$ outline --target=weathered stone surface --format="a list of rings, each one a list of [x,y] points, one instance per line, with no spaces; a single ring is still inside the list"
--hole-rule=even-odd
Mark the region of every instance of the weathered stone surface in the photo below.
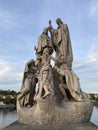
[[[24,72],[24,76],[22,86],[22,88],[18,97],[17,104],[17,110],[19,118],[19,122],[36,125],[48,125],[53,126],[57,125],[60,126],[64,126],[67,124],[88,122],[90,119],[92,112],[93,107],[86,94],[82,91],[80,86],[79,79],[72,69],[72,65],[73,57],[71,43],[70,36],[67,24],[64,24],[60,18],[57,18],[56,21],[58,28],[54,29],[51,24],[51,21],[49,22],[50,26],[44,29],[38,40],[38,44],[37,49],[35,46],[36,54],[36,61],[32,60],[29,61],[31,62],[27,62],[26,67]],[[54,67],[52,69],[51,61],[52,59],[55,63]],[[54,57],[53,58],[52,54],[54,50],[56,52],[56,56]],[[38,89],[36,89],[37,85],[36,85],[38,82]],[[50,32],[50,36],[49,37],[48,32]]]
[[[89,102],[65,102],[58,105],[59,104],[56,104],[54,99],[49,98],[47,99],[42,100],[38,102],[37,103],[37,104],[33,106],[34,107],[27,109],[29,108],[21,108],[19,104],[19,102],[17,102],[17,110],[19,118],[19,121],[23,123],[29,124],[33,124],[37,125],[35,124],[41,125],[39,124],[48,125],[57,125],[62,126],[68,124],[77,123],[81,123],[88,122],[90,119],[92,112],[93,107],[91,103]]]
[[[36,125],[24,124],[17,121],[7,127],[2,130],[98,130],[98,127],[91,123],[90,122],[77,124],[66,125],[61,127],[62,126],[57,126],[43,125]]]

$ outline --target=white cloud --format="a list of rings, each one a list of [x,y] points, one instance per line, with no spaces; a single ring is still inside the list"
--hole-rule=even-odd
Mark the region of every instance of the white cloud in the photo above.
[[[97,88],[98,84],[98,70],[97,72],[98,68],[98,60],[94,61],[95,60],[90,60],[82,63],[76,64],[73,66],[73,69],[78,76],[80,80],[80,84],[82,89],[86,92],[98,92],[98,86]]]
[[[4,89],[4,88],[8,89],[12,89],[12,87],[13,85],[13,89],[17,89],[17,84],[21,84],[23,74],[22,73],[20,68],[10,64],[11,63],[5,62],[7,61],[0,60],[0,89]]]
[[[78,69],[83,68],[84,70],[84,68],[89,66],[91,64],[97,61],[98,61],[98,58],[97,60],[91,59],[93,60],[86,61],[81,63],[73,64],[73,68],[76,69]]]
[[[98,0],[95,0],[91,1],[91,4],[89,8],[89,14],[90,16],[94,16],[94,15],[98,14]]]
[[[84,59],[84,61],[80,62],[82,61],[75,63],[74,62],[73,69],[73,71],[74,69],[77,75],[78,73],[78,76],[80,79],[81,88],[86,92],[98,92],[98,86],[97,88],[98,84],[98,46],[97,42],[98,40],[98,36],[96,36],[96,38],[95,36],[90,44],[89,42],[89,50],[88,50]]]
[[[97,41],[93,41],[90,46],[90,50],[89,48],[87,59],[88,57],[88,61],[97,61],[98,59],[98,48],[96,42]]]
[[[84,56],[84,61],[81,61],[76,58],[78,57],[73,58],[75,59],[73,66],[73,68],[80,68],[88,66],[90,64],[98,61],[98,46],[97,42],[98,40],[98,36],[96,36],[96,38],[95,36],[90,44],[89,42],[89,47],[87,52],[86,53],[85,58]]]
[[[8,11],[8,10],[0,8],[0,29],[13,29],[15,27],[19,26],[19,22],[18,22],[20,18],[19,17],[17,13]]]
[[[7,28],[13,25],[13,21],[11,16],[7,11],[3,10],[0,9],[0,28],[1,28],[5,27],[3,28],[7,27]]]

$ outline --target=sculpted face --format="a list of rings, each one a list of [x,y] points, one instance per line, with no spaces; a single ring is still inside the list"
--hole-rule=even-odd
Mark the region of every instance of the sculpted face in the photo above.
[[[48,29],[46,28],[44,28],[43,33],[46,34],[48,33]]]
[[[61,21],[60,17],[59,19],[58,17],[56,20],[57,25],[60,25]]]
[[[48,48],[46,48],[43,50],[43,54],[48,55],[49,55],[49,51]]]

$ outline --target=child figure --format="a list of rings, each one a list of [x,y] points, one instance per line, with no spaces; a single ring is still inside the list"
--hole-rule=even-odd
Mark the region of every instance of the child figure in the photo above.
[[[52,68],[52,67],[50,63],[51,59],[55,61],[56,61],[56,59],[50,55],[49,56],[49,51],[47,47],[43,50],[42,56],[39,57],[40,61],[41,59],[41,64],[37,66],[40,66],[39,71],[39,75],[38,79],[39,83],[39,90],[38,94],[35,98],[35,99],[42,98],[40,97],[44,98],[49,95],[52,94],[50,95],[54,95],[53,84]],[[44,96],[43,93],[43,89],[44,91]]]

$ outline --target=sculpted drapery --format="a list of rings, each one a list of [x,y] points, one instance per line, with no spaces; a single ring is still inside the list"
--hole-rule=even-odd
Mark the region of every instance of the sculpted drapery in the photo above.
[[[38,57],[42,56],[43,50],[46,48],[48,48],[49,52],[50,55],[53,51],[53,48],[52,43],[49,36],[48,35],[48,29],[46,28],[44,28],[43,33],[39,36],[38,41],[38,43],[36,51],[36,55],[37,55],[36,59],[36,63],[35,63],[37,66],[41,64],[40,58]]]
[[[86,95],[81,89],[80,86],[79,79],[72,69],[73,56],[72,51],[70,36],[67,24],[63,23],[60,18],[56,18],[56,22],[58,26],[57,29],[52,28],[51,21],[50,19],[49,23],[49,27],[45,28],[40,36],[39,35],[37,47],[35,45],[36,55],[36,60],[33,60],[33,59],[26,63],[25,69],[23,75],[23,80],[21,90],[19,95],[18,96],[17,105],[17,109],[19,120],[19,122],[27,124],[30,124],[38,127],[33,127],[39,129],[42,125],[44,130],[44,126],[49,126],[45,129],[52,128],[59,128],[61,129],[66,128],[66,125],[77,124],[79,123],[79,126],[85,122],[87,125],[87,121],[89,123],[93,108],[92,104]],[[52,55],[52,54],[54,50],[56,55],[54,58]],[[55,64],[52,64],[51,60],[53,60]]]
[[[57,29],[53,29],[52,26],[50,29],[51,37],[55,51],[56,51],[56,57],[59,57],[57,62],[55,64],[55,68],[57,71],[61,76],[65,76],[66,82],[67,87],[71,95],[74,99],[78,101],[82,101],[83,97],[82,90],[81,92],[80,86],[79,79],[76,75],[72,70],[71,67],[72,67],[73,55],[72,50],[70,37],[68,28],[67,24],[64,24],[61,20],[60,18],[57,18],[56,22],[58,26],[58,28]],[[61,93],[63,94],[62,91]]]
[[[51,36],[55,51],[56,51],[56,57],[59,57],[59,60],[58,61],[60,64],[65,63],[69,66],[71,66],[73,60],[73,56],[72,51],[71,42],[69,32],[67,25],[68,24],[64,24],[62,23],[59,25],[61,26],[56,29],[52,29],[51,32]]]
[[[36,50],[36,61],[32,60],[28,62],[27,63],[25,67],[23,80],[21,92],[19,98],[19,100],[23,106],[33,105],[33,101],[35,100],[37,101],[41,99],[45,98],[50,95],[52,96],[55,95],[54,86],[53,69],[51,65],[51,59],[54,60],[55,63],[54,68],[56,70],[57,74],[58,77],[60,78],[57,86],[59,90],[59,91],[66,101],[67,98],[69,98],[68,100],[70,100],[69,96],[67,93],[68,92],[70,93],[70,97],[77,101],[81,101],[86,97],[82,91],[80,87],[79,79],[72,69],[73,56],[71,43],[69,31],[67,24],[64,24],[59,17],[58,19],[57,17],[56,22],[58,26],[57,29],[52,28],[52,26],[48,26],[50,27],[44,29],[38,40],[38,44]],[[56,58],[52,57],[53,50],[55,50],[56,54]],[[39,91],[35,92],[35,89],[37,81],[38,81],[38,90]],[[51,39],[48,35],[48,34],[49,30],[51,34]]]
[[[21,105],[24,106],[29,106],[27,107],[33,106],[35,91],[35,87],[36,87],[37,80],[35,76],[35,70],[36,70],[35,66],[35,62],[33,59],[31,60],[26,63],[24,71],[22,84],[20,94],[18,97],[18,101],[19,100]]]

